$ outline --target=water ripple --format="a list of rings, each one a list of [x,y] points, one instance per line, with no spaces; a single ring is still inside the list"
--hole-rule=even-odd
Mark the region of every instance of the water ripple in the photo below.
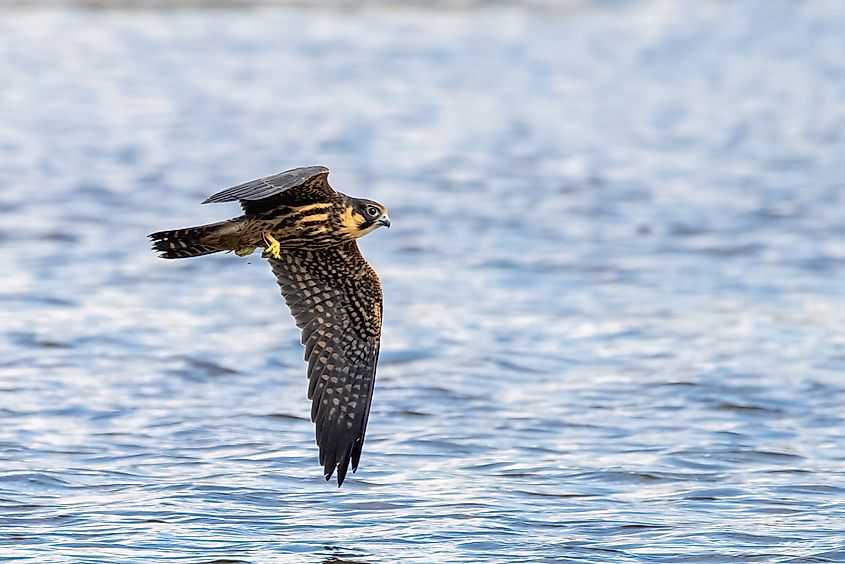
[[[524,7],[389,9],[349,11],[287,7],[123,11],[8,9],[0,21],[0,224],[0,560],[27,562],[344,563],[417,562],[841,562],[845,509],[843,339],[845,88],[845,14],[836,0],[721,2],[631,0],[548,5],[543,13]],[[299,338],[264,260],[223,255],[185,262],[156,260],[144,236],[157,229],[218,220],[238,210],[197,204],[222,186],[310,162],[329,165],[337,188],[387,203],[395,226],[360,243],[384,282],[385,324],[379,377],[362,465],[341,489],[321,479],[314,445]]]

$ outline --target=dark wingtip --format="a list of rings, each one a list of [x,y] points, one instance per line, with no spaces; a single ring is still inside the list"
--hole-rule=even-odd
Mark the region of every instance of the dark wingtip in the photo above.
[[[261,199],[266,196],[267,189],[258,190],[263,193],[259,196],[250,193],[257,183],[262,183],[267,184],[267,180],[272,180],[284,175],[294,175],[294,178],[283,179],[289,183],[293,180],[298,180],[298,184],[318,175],[325,174],[327,175],[330,171],[327,167],[319,165],[310,166],[293,168],[271,176],[257,179],[225,189],[205,199],[201,204],[230,202]],[[277,190],[270,190],[269,196],[280,192],[286,189],[292,187],[297,184],[290,184],[286,187],[282,186]],[[302,177],[297,179],[295,175]]]
[[[324,477],[326,481],[330,481],[335,472],[335,468],[337,471],[337,485],[339,489],[344,483],[347,472],[347,468],[342,464],[338,464],[336,467],[332,467],[329,469],[324,469]]]
[[[344,481],[344,477],[342,476],[340,472],[338,472],[337,479],[337,486],[339,489],[342,485]],[[327,482],[331,480],[332,476],[334,475],[334,471],[329,472],[325,473],[324,477]]]
[[[213,194],[200,203],[202,204],[215,203],[224,203],[237,201],[240,199],[236,196],[233,196],[230,192],[238,186],[226,189],[220,192]]]

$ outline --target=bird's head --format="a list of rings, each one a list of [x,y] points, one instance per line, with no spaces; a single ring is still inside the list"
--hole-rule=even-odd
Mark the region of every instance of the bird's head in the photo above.
[[[342,218],[342,227],[354,238],[359,238],[369,233],[382,226],[389,227],[391,222],[386,209],[381,203],[365,199],[349,198],[348,204],[343,213]]]

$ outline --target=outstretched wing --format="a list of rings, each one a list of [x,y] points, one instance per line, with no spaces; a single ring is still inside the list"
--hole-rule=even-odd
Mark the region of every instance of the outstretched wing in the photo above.
[[[326,480],[330,479],[336,468],[338,485],[342,485],[351,460],[353,472],[357,469],[365,434],[375,380],[382,320],[382,293],[378,276],[366,261],[354,241],[340,246],[313,250],[283,250],[280,260],[269,260],[283,295],[302,333],[309,383],[308,398],[312,400],[311,420],[316,423],[316,439]]]
[[[293,169],[270,176],[258,179],[229,188],[215,194],[206,199],[202,204],[235,201],[240,201],[245,213],[250,214],[281,205],[303,205],[316,202],[324,201],[336,194],[327,181],[329,169],[322,166],[311,166]]]

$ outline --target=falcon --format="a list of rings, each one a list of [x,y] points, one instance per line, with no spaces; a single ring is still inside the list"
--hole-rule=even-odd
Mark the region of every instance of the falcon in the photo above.
[[[262,257],[267,258],[289,309],[302,333],[309,382],[308,397],[311,401],[311,419],[315,424],[320,463],[327,481],[337,472],[338,488],[342,485],[350,464],[355,473],[360,460],[374,388],[382,322],[382,292],[379,278],[360,252],[355,240],[383,226],[390,227],[390,220],[386,208],[375,201],[350,197],[334,190],[328,183],[329,170],[321,165],[294,169],[232,187],[211,196],[202,203],[239,202],[244,213],[240,217],[212,224],[150,234],[153,250],[166,259],[193,257],[231,250],[239,256],[246,256],[263,247]]]

